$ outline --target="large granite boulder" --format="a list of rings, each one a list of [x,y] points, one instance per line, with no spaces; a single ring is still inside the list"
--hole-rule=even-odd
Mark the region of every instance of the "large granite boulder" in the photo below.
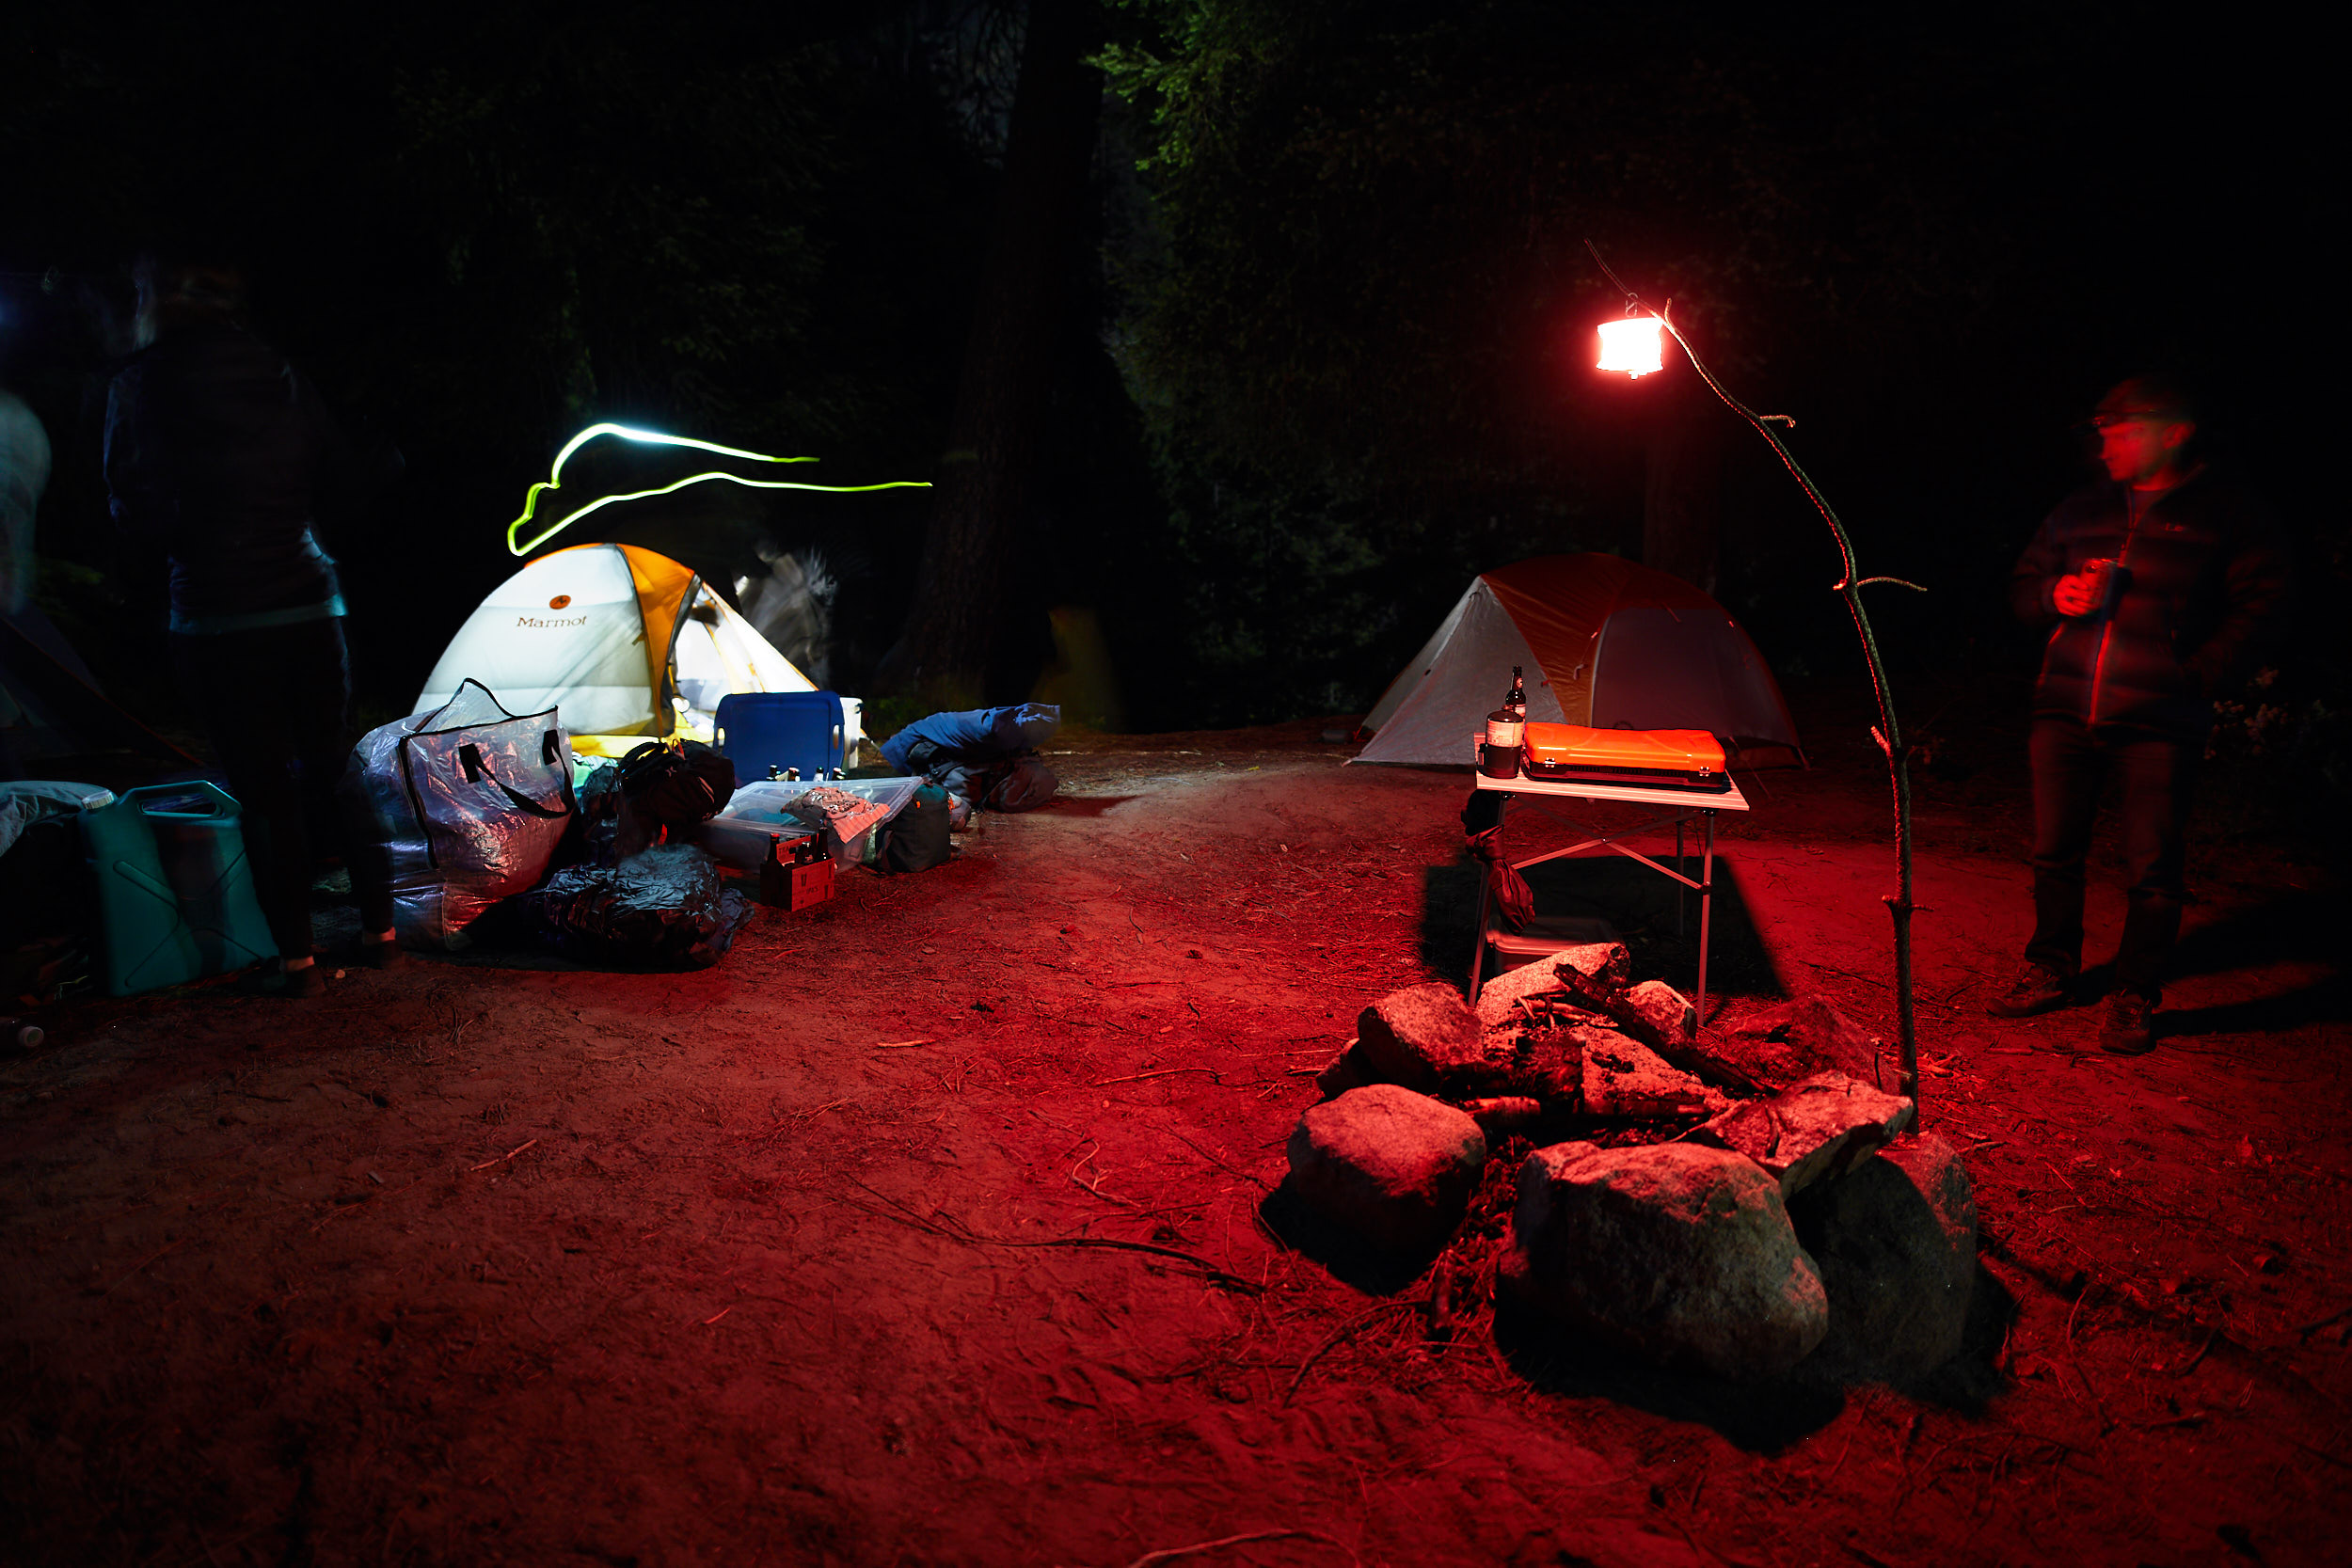
[[[1929,1134],[1883,1148],[1837,1180],[1809,1187],[1788,1208],[1798,1234],[1817,1262],[1829,1299],[1829,1330],[1815,1363],[1827,1375],[1906,1383],[1930,1373],[1960,1350],[1976,1275],[1976,1212],[1970,1181],[1955,1150],[1942,1138]]]
[[[1525,1020],[1527,1012],[1519,1004],[1540,997],[1565,997],[1564,990],[1549,959],[1539,959],[1483,980],[1475,1011],[1483,1028],[1492,1030]]]
[[[1522,999],[1567,992],[1569,981],[1561,971],[1586,984],[1613,990],[1624,988],[1629,974],[1629,956],[1622,942],[1576,944],[1483,982],[1476,1012],[1484,1025],[1491,1030],[1512,1021]]]
[[[1529,1097],[1551,1105],[1573,1109],[1579,1102],[1582,1090],[1581,1027],[1549,1025],[1536,1028],[1491,1032],[1486,1036],[1485,1058],[1476,1069],[1450,1076],[1443,1092],[1458,1096],[1501,1095]]]
[[[1352,1052],[1358,1075],[1368,1082],[1396,1085],[1421,1091],[1436,1090],[1444,1077],[1483,1061],[1483,1025],[1456,990],[1444,984],[1429,983],[1391,991],[1362,1010],[1358,1022],[1358,1040]]]
[[[1724,1104],[1722,1096],[1712,1096],[1700,1080],[1677,1069],[1630,1036],[1612,1029],[1590,1027],[1568,1031],[1580,1047],[1582,1105],[1590,1116],[1652,1117],[1704,1114]]]
[[[1819,996],[1802,996],[1770,1007],[1743,1010],[1709,1035],[1704,1048],[1724,1067],[1765,1089],[1779,1089],[1818,1072],[1836,1071],[1865,1082],[1878,1082],[1880,1042]]]
[[[1562,949],[1549,959],[1556,974],[1570,971],[1586,981],[1622,988],[1630,982],[1630,958],[1629,950],[1621,942],[1575,944]]]
[[[1673,1047],[1685,1042],[1692,1034],[1693,1018],[1692,1002],[1663,981],[1648,980],[1628,988],[1624,994],[1625,1011],[1644,1027],[1631,1030],[1654,1047]]]
[[[1317,1084],[1328,1097],[1371,1084],[1385,1083],[1451,1097],[1525,1096],[1554,1103],[1573,1103],[1581,1092],[1582,1069],[1573,1030],[1562,1025],[1484,1027],[1451,987],[1430,984],[1391,992],[1365,1009],[1359,1019],[1359,1037],[1349,1050],[1320,1075]]]
[[[1836,1072],[1812,1075],[1771,1098],[1740,1102],[1692,1132],[1689,1140],[1742,1152],[1776,1178],[1785,1201],[1813,1183],[1838,1176],[1887,1144],[1911,1122],[1915,1107],[1910,1098],[1886,1093]]]
[[[1306,1111],[1287,1145],[1294,1190],[1309,1209],[1381,1248],[1405,1253],[1432,1250],[1448,1239],[1463,1218],[1487,1156],[1486,1137],[1472,1116],[1395,1085],[1378,1084],[1357,1088]]]
[[[1796,1238],[1775,1180],[1742,1154],[1679,1143],[1603,1150],[1588,1143],[1566,1143],[1533,1151],[1521,1170],[1510,1247],[1502,1263],[1502,1284],[1550,1318],[1660,1365],[1693,1369],[1734,1380],[1769,1378],[1786,1372],[1815,1348],[1828,1329],[1828,1308],[1820,1276]]]

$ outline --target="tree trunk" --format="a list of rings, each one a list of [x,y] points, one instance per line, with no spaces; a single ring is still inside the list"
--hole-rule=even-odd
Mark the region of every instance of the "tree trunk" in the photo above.
[[[941,707],[977,706],[1003,616],[1008,575],[1041,436],[1060,333],[1057,328],[1081,228],[1102,91],[1100,74],[1084,60],[1098,40],[1100,19],[1095,0],[1032,0],[1009,125],[1002,184],[922,562],[906,626],[876,674],[878,693],[916,695]]]

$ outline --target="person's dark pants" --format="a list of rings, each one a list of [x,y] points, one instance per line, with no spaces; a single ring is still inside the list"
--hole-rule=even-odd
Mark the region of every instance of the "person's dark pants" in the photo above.
[[[2100,795],[2110,775],[2120,781],[2122,838],[2128,875],[2126,917],[2115,962],[2117,987],[2156,997],[2185,905],[2185,832],[2201,743],[2109,727],[2093,729],[2072,720],[2041,718],[2032,724],[2029,746],[2034,791],[2035,833],[2033,854],[2036,927],[2026,949],[2026,958],[2071,976],[2081,967],[2086,864]]]
[[[311,955],[310,890],[318,856],[342,851],[346,840],[335,791],[351,750],[349,664],[340,619],[324,619],[287,626],[208,636],[174,635],[172,641],[178,673],[196,717],[218,756],[229,790],[240,801],[242,828],[259,903],[282,957]],[[383,931],[393,924],[389,884],[365,854],[347,855],[365,931]]]

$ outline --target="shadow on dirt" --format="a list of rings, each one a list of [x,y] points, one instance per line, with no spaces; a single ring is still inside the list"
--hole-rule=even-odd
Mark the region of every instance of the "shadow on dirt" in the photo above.
[[[2338,901],[2315,892],[2296,890],[2187,930],[2175,948],[2172,966],[2176,975],[2222,975],[2284,961],[2337,964],[2352,944],[2352,925]],[[2352,983],[2339,968],[2323,978],[2284,990],[2191,1008],[2167,1007],[2157,1018],[2160,1037],[2283,1032],[2305,1024],[2352,1022]],[[2079,978],[2078,995],[2089,1000],[2103,997],[2115,984],[2112,961],[2088,967]]]
[[[2211,974],[2284,958],[2339,962],[2346,951],[2352,925],[2339,897],[2308,889],[2282,890],[2265,902],[2238,910],[2213,922],[2192,926],[2180,940],[2174,953],[2174,968],[2183,974]]]
[[[1921,1401],[1941,1405],[1974,1418],[1985,1416],[1993,1401],[2010,1387],[2000,1360],[2020,1310],[2018,1300],[2001,1281],[1979,1262],[1960,1353],[1923,1378],[1898,1386],[1899,1390]]]
[[[1817,1355],[1782,1378],[1750,1384],[1734,1383],[1698,1373],[1662,1370],[1641,1363],[1588,1337],[1567,1333],[1507,1294],[1496,1300],[1495,1341],[1509,1366],[1540,1391],[1572,1397],[1601,1398],[1666,1418],[1705,1424],[1742,1449],[1769,1453],[1783,1450],[1830,1423],[1842,1412],[1851,1387],[1883,1381],[1899,1395],[1979,1418],[2009,1384],[1997,1362],[2018,1306],[2007,1289],[1979,1264],[1960,1353],[1924,1377],[1882,1381],[1864,1367],[1829,1365]]]
[[[2339,899],[2310,890],[2294,890],[2186,931],[2174,952],[2174,970],[2184,975],[2217,974],[2288,959],[2340,965],[2346,951],[2352,949],[2352,924]],[[2287,991],[2191,1009],[2167,1010],[2162,1016],[2163,1033],[2178,1036],[2282,1030],[2304,1024],[2352,1021],[2352,988],[2339,968],[2324,979]]]
[[[1769,1453],[1783,1450],[1834,1421],[1846,1404],[1843,1387],[1798,1373],[1765,1382],[1736,1384],[1702,1374],[1661,1370],[1636,1361],[1587,1337],[1566,1334],[1524,1305],[1502,1296],[1496,1306],[1495,1340],[1507,1365],[1539,1391],[1574,1398],[1600,1398],[1673,1419],[1705,1424],[1742,1449]]]
[[[1570,1397],[1605,1399],[1668,1418],[1705,1424],[1745,1450],[1783,1451],[1836,1419],[1854,1386],[1878,1384],[1916,1402],[1979,1419],[2010,1385],[2000,1362],[2019,1309],[2011,1291],[1979,1262],[1958,1353],[1925,1376],[1892,1376],[1873,1361],[1870,1347],[1834,1333],[1815,1354],[1783,1378],[1741,1385],[1700,1373],[1662,1370],[1642,1363],[1590,1337],[1563,1327],[1503,1291],[1494,1297],[1493,1341],[1510,1369],[1538,1391]],[[1441,1248],[1406,1255],[1380,1249],[1312,1212],[1288,1178],[1261,1203],[1260,1216],[1276,1239],[1357,1291],[1377,1297],[1397,1298],[1428,1275]]]
[[[1607,922],[1628,947],[1636,979],[1660,978],[1688,992],[1695,981],[1699,927],[1698,898],[1647,865],[1613,854],[1550,861],[1524,870],[1541,921],[1596,919]],[[1724,856],[1717,855],[1709,936],[1709,995],[1783,998],[1788,994],[1772,963],[1740,885],[1737,870]],[[1425,868],[1420,950],[1423,962],[1439,973],[1466,980],[1472,949],[1477,895],[1483,866],[1468,863]],[[1699,856],[1688,855],[1678,868],[1693,879],[1701,873]],[[1676,865],[1670,853],[1653,857],[1663,865]]]
[[[2352,1019],[2352,984],[2336,976],[2319,984],[2277,994],[2190,1009],[2167,1008],[2157,1015],[2158,1038],[2250,1033],[2279,1033],[2314,1022],[2341,1022]]]
[[[1396,1295],[1426,1273],[1437,1258],[1441,1246],[1406,1256],[1375,1246],[1313,1212],[1297,1195],[1294,1177],[1289,1176],[1262,1201],[1258,1213],[1269,1231],[1285,1246],[1318,1264],[1344,1284],[1372,1296]]]
[[[1139,798],[1134,794],[1110,796],[1077,796],[1058,794],[1043,805],[1034,808],[1040,815],[1050,816],[1102,817],[1119,806]]]

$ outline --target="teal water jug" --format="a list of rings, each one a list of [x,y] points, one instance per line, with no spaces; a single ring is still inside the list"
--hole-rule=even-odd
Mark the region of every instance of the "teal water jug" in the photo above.
[[[129,790],[115,805],[83,814],[84,843],[99,893],[104,981],[109,995],[126,996],[243,968],[277,953],[256,897],[242,835],[238,801],[210,783],[194,781]]]

